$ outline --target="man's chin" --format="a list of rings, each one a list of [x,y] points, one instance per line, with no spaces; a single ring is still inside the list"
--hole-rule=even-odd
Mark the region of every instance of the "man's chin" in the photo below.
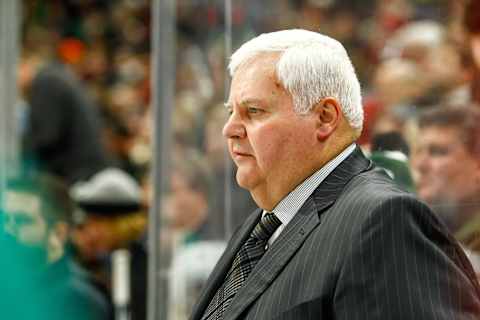
[[[239,186],[244,189],[249,190],[250,190],[250,187],[251,189],[249,182],[248,184],[248,180],[243,178],[239,178],[238,175],[237,176],[236,180]]]
[[[236,174],[236,180],[238,184],[240,187],[250,191],[255,187],[256,183],[255,183],[257,179],[250,174],[244,172],[243,173],[241,169],[239,169]]]

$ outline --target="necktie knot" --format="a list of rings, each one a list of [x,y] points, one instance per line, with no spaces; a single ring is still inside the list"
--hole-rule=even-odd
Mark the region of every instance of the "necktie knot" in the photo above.
[[[265,252],[265,244],[275,231],[281,225],[281,221],[272,213],[266,213],[257,224],[246,241],[237,253],[235,258],[223,284],[217,291],[206,310],[202,319],[213,319],[218,320],[224,319],[224,313],[237,293],[242,287],[249,275]]]
[[[261,240],[265,241],[269,239],[275,231],[282,223],[274,213],[266,213],[261,219],[252,232],[252,236],[260,240]]]

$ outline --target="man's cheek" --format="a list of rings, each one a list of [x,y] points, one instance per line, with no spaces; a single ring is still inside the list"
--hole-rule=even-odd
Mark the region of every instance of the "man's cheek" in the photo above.
[[[19,239],[21,243],[28,245],[35,245],[42,244],[42,243],[45,238],[46,233],[46,229],[44,225],[40,223],[35,223],[30,225],[21,227],[18,234]]]

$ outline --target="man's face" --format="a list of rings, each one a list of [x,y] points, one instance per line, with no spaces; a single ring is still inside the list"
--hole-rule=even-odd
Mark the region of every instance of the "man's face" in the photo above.
[[[5,194],[5,209],[6,213],[5,218],[5,231],[16,237],[19,243],[29,246],[41,246],[45,245],[47,234],[47,224],[41,213],[41,203],[40,198],[32,194],[23,192],[11,191],[7,191]]]
[[[189,185],[187,178],[178,172],[173,172],[171,179],[171,191],[166,200],[166,206],[164,211],[171,226],[174,228],[191,231],[196,231],[206,219],[208,207],[208,202],[204,195]]]
[[[413,166],[417,175],[417,190],[420,197],[427,202],[434,205],[443,204],[456,206],[477,201],[480,194],[480,160],[470,153],[462,141],[460,134],[455,128],[449,127],[431,126],[420,130],[419,137],[419,144],[413,158]]]
[[[316,146],[314,117],[312,113],[305,115],[298,115],[293,109],[293,102],[291,97],[280,84],[275,74],[275,65],[279,56],[275,54],[264,54],[254,58],[238,68],[234,75],[232,80],[229,100],[227,106],[231,114],[223,130],[223,134],[228,140],[228,147],[231,156],[238,168],[236,178],[240,186],[249,190],[256,199],[255,194],[267,194],[276,193],[280,196],[284,196],[313,172],[313,151]]]
[[[94,261],[100,256],[105,255],[112,251],[118,244],[117,234],[115,232],[115,222],[114,218],[98,216],[90,213],[83,225],[75,229],[72,236],[73,241],[83,260],[88,261]]]

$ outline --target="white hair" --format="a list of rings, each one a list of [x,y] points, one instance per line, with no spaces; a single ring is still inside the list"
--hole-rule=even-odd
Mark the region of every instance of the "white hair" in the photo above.
[[[307,113],[323,98],[332,97],[339,101],[343,113],[352,128],[360,132],[363,124],[363,109],[361,101],[360,85],[353,66],[344,47],[336,40],[315,32],[298,29],[292,29],[263,34],[248,41],[232,54],[228,68],[232,77],[238,67],[260,53],[277,52],[282,53],[276,65],[276,74],[283,87],[292,95],[295,112],[300,113]]]

